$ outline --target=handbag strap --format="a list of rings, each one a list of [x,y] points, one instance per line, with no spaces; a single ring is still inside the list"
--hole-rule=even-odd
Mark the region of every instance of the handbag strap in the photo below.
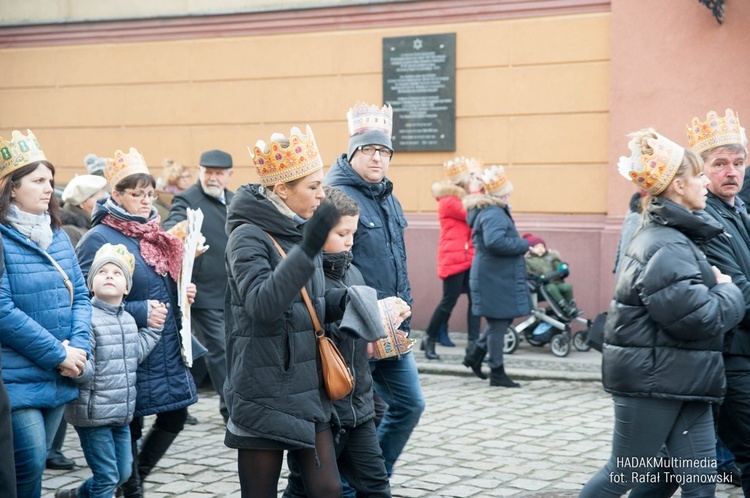
[[[63,278],[64,284],[68,291],[71,302],[70,306],[72,308],[74,300],[74,290],[73,285],[68,275],[63,269],[51,255],[45,251],[43,252]]]
[[[312,320],[315,330],[316,336],[319,336],[318,332],[323,332],[323,330],[312,305],[311,300],[307,291],[305,287],[303,286],[300,291],[304,302],[307,308]],[[271,240],[282,258],[282,259],[286,258],[286,254],[278,243],[273,236],[271,236],[268,232],[264,232]]]

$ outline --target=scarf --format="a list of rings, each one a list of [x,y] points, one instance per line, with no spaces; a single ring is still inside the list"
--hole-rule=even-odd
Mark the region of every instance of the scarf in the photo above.
[[[181,266],[185,247],[179,239],[163,230],[160,225],[160,217],[154,208],[148,219],[130,214],[109,197],[102,206],[109,213],[103,217],[101,223],[114,229],[126,236],[138,239],[140,252],[145,262],[161,275],[168,274],[177,282]]]
[[[34,215],[20,210],[16,205],[11,203],[9,209],[7,220],[15,229],[38,245],[42,250],[46,251],[52,242],[53,236],[50,214],[46,211],[40,215]]]
[[[280,213],[291,220],[298,225],[304,224],[307,220],[294,213],[285,203],[282,198],[269,189],[262,186],[260,192],[273,203]]]

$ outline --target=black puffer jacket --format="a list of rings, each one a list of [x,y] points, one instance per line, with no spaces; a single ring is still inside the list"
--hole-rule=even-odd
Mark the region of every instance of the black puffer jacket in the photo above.
[[[224,390],[232,424],[254,436],[282,442],[290,449],[313,448],[315,440],[315,423],[330,421],[331,406],[322,388],[317,345],[311,318],[300,294],[301,287],[306,286],[320,323],[337,321],[342,318],[346,289],[326,290],[320,255],[311,260],[297,245],[303,239],[299,228],[293,221],[283,215],[263,193],[260,185],[245,185],[239,189],[228,209],[226,264],[229,291],[225,302],[227,374]],[[265,232],[271,233],[287,254],[284,261]]]
[[[717,284],[712,269],[699,248],[722,231],[721,227],[702,211],[694,213],[668,199],[657,199],[648,207],[646,223],[631,242],[622,261],[617,278],[615,292],[604,331],[603,364],[603,381],[605,390],[617,395],[719,402],[725,393],[725,381],[722,354],[723,333],[735,326],[744,316],[744,301],[738,287],[731,283]]]

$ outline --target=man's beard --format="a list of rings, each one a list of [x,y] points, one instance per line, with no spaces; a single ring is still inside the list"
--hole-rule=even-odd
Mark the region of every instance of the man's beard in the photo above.
[[[221,198],[224,192],[224,189],[218,186],[210,185],[208,185],[204,187],[204,192],[208,195],[217,199]]]

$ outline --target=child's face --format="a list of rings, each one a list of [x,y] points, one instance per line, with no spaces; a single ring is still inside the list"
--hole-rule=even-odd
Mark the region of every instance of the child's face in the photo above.
[[[531,247],[531,252],[537,255],[538,256],[542,256],[545,254],[546,250],[546,246],[542,243],[538,243]]]
[[[127,291],[127,281],[122,269],[117,265],[113,263],[105,263],[97,272],[93,277],[92,286],[92,290],[95,296],[105,302],[115,305],[119,305]]]
[[[346,252],[350,251],[353,244],[353,240],[354,234],[357,230],[359,215],[351,216],[346,216],[342,216],[336,226],[330,231],[327,239],[323,247],[323,251],[331,253]]]

